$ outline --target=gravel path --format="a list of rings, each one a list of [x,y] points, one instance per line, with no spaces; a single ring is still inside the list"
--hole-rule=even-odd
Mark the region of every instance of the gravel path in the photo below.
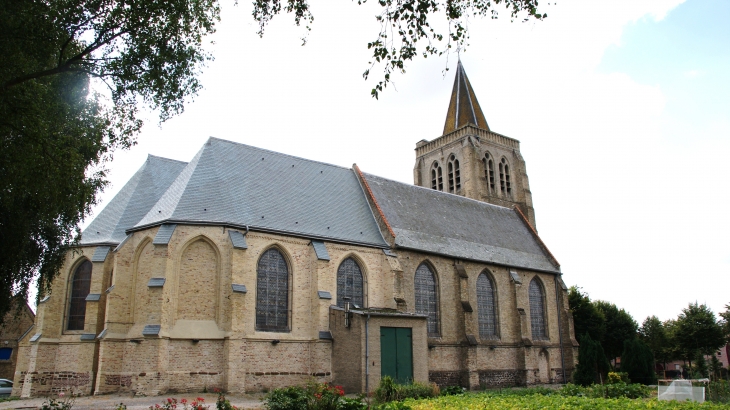
[[[204,398],[206,405],[210,405],[210,409],[215,409],[215,403],[218,395],[208,393],[181,393],[161,396],[145,397],[136,397],[129,395],[106,395],[77,397],[73,405],[73,410],[97,410],[116,409],[119,403],[124,403],[128,410],[147,410],[151,405],[160,404],[169,397],[179,399],[186,398],[189,402],[198,397]],[[240,409],[263,409],[262,402],[263,394],[237,395],[226,396],[229,401]],[[43,403],[47,402],[48,398],[32,398],[30,399],[23,399],[4,402],[0,402],[0,409],[40,409]],[[179,409],[182,407],[178,404]]]

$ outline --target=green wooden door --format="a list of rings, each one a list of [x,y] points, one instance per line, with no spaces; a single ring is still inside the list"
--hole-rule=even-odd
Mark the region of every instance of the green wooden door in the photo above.
[[[381,376],[391,376],[397,383],[410,383],[413,379],[412,344],[412,328],[403,328],[381,327]]]

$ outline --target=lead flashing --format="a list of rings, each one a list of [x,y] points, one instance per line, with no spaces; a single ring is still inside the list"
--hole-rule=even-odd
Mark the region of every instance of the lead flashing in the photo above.
[[[145,336],[158,336],[161,329],[161,325],[145,325],[144,330],[143,328],[142,335]]]
[[[243,293],[243,294],[247,293],[247,289],[245,285],[241,284],[232,284],[232,291],[235,293]]]
[[[88,294],[85,300],[88,301],[99,301],[101,297],[101,294],[90,294],[92,293]]]
[[[148,287],[152,288],[153,287],[163,287],[165,283],[166,279],[167,278],[150,278],[149,282],[148,283]]]

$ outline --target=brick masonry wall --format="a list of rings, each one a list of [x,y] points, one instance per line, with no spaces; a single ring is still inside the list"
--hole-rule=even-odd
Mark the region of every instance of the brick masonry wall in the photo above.
[[[69,254],[65,267],[54,282],[51,298],[39,306],[35,327],[44,335],[39,343],[22,342],[15,379],[20,382],[15,392],[27,396],[51,391],[42,381],[57,380],[48,375],[59,374],[87,392],[132,392],[139,394],[161,394],[167,391],[197,391],[212,385],[236,392],[268,390],[287,385],[304,383],[312,377],[323,382],[337,379],[339,359],[333,360],[333,343],[319,339],[319,331],[333,330],[328,306],[337,302],[336,276],[339,265],[349,257],[357,261],[363,273],[366,306],[396,308],[395,296],[405,300],[397,307],[411,313],[414,308],[414,273],[420,263],[428,261],[437,275],[440,304],[441,337],[425,338],[425,324],[397,318],[370,319],[370,388],[377,386],[380,375],[379,326],[414,327],[414,372],[415,380],[428,381],[431,374],[441,380],[454,380],[457,373],[461,383],[475,389],[484,371],[528,370],[527,383],[541,381],[540,370],[560,368],[560,356],[556,349],[558,333],[553,276],[520,270],[524,285],[518,286],[511,282],[507,268],[463,261],[469,279],[458,279],[452,259],[400,250],[398,258],[387,258],[381,250],[358,246],[326,243],[331,261],[319,261],[308,239],[253,232],[246,234],[247,250],[232,249],[227,230],[216,226],[178,226],[167,246],[151,244],[158,227],[135,233],[116,253],[110,253],[105,263],[94,263],[91,288],[104,294],[103,300],[86,312],[99,312],[100,318],[88,313],[85,331],[64,331],[69,279],[77,265],[94,253],[95,247],[82,248]],[[286,258],[290,274],[290,331],[266,333],[255,328],[257,265],[260,255],[275,246]],[[525,350],[518,307],[528,311],[527,284],[535,275],[544,283],[548,308],[547,313],[550,339]],[[464,313],[460,301],[466,299],[476,309],[476,278],[485,269],[493,276],[497,290],[498,340],[479,339],[476,313]],[[96,333],[107,330],[95,353],[94,342],[80,342],[80,333]],[[142,328],[153,323],[162,327],[158,336],[142,336]],[[148,280],[154,276],[167,279],[163,288],[148,288]],[[478,347],[467,347],[466,334],[477,335]],[[231,283],[246,285],[247,293],[232,293]],[[329,291],[333,299],[320,299],[317,290]],[[360,343],[358,356],[364,361],[364,343]],[[548,352],[544,361],[538,357],[542,347]],[[545,379],[555,379],[554,371],[548,370]],[[113,288],[106,290],[113,269]],[[364,390],[364,376],[360,376],[360,389]],[[356,390],[357,379],[351,381]]]

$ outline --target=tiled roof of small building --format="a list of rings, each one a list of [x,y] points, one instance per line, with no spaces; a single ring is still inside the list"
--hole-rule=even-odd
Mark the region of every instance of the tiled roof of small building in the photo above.
[[[165,223],[192,224],[198,223],[242,227],[248,227],[253,230],[281,233],[311,238],[381,247],[387,246],[380,232],[354,171],[350,169],[300,158],[216,138],[210,138],[145,216],[128,227],[136,230]]]
[[[514,210],[426,188],[394,181],[368,174],[363,174],[376,200],[395,235],[395,243],[398,247],[444,255],[457,258],[550,272],[559,272],[559,268],[520,215]]]
[[[144,164],[106,206],[82,233],[80,243],[82,245],[107,244],[119,244],[126,236],[125,231],[140,221],[160,198],[186,165],[187,163],[150,155]]]

